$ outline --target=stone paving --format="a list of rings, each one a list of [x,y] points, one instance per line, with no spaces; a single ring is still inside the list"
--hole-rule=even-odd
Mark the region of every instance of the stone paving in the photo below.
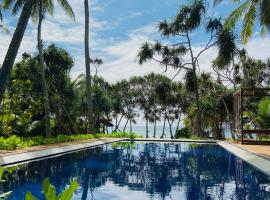
[[[264,157],[268,159],[270,159],[270,145],[264,145],[242,144],[234,142],[230,142],[235,145],[236,145],[236,146],[246,150],[253,153],[257,154]]]
[[[1,151],[0,158],[0,165],[4,166],[5,165],[13,165],[21,162],[25,162],[43,158],[51,156],[59,155],[79,150],[93,147],[110,143],[115,142],[122,141],[125,139],[107,138],[102,138],[100,139],[95,139],[80,141],[71,142],[47,145],[37,146],[11,151]]]

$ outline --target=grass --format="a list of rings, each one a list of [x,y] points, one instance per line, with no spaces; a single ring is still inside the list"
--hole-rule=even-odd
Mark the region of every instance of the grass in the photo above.
[[[137,138],[141,137],[135,134],[136,133],[114,132],[116,133],[108,134],[87,134],[67,135],[59,135],[55,137],[50,138],[46,138],[42,136],[28,137],[19,137],[15,135],[8,137],[9,138],[0,137],[0,150],[14,150],[28,147],[41,145],[54,144],[66,142],[76,141],[92,139],[96,139],[104,137],[111,138]]]

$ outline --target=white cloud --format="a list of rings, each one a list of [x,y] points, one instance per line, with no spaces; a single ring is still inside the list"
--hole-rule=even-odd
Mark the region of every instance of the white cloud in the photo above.
[[[84,51],[83,47],[84,41],[84,10],[83,1],[70,1],[72,7],[76,16],[76,23],[67,17],[63,10],[57,5],[55,8],[54,16],[47,16],[43,22],[42,33],[42,39],[45,44],[53,43],[60,44],[60,46],[66,48],[74,56],[83,55]],[[30,20],[20,47],[19,52],[17,56],[17,60],[21,58],[22,53],[27,52],[32,53],[36,51],[37,24]],[[11,35],[0,31],[0,63],[2,63],[8,48],[13,33],[18,20],[18,16],[8,16],[5,22],[9,28]],[[99,30],[106,28],[108,25],[106,21],[99,21],[92,17],[91,15],[90,20],[90,35],[92,43],[91,42],[92,47],[96,47],[101,40],[96,37]],[[91,1],[91,5],[94,9],[96,7],[95,1]],[[97,12],[98,9],[96,9],[92,12]]]
[[[135,75],[143,75],[152,72],[163,73],[164,69],[158,63],[152,62],[148,62],[141,66],[139,66],[136,58],[139,48],[144,41],[148,41],[157,37],[155,27],[152,25],[143,26],[139,29],[127,30],[128,37],[119,41],[119,38],[110,37],[106,38],[99,38],[98,31],[111,28],[114,25],[106,21],[99,21],[91,17],[91,32],[91,49],[95,52],[95,56],[99,56],[104,60],[104,64],[99,68],[99,74],[109,81],[114,82],[124,78],[128,78]],[[72,78],[85,71],[84,66],[84,14],[83,1],[70,1],[76,15],[76,23],[72,22],[65,14],[62,9],[57,6],[53,17],[48,16],[43,24],[43,39],[46,44],[53,42],[59,44],[63,47],[68,49],[75,61],[75,65],[72,71]],[[263,38],[256,36],[250,40],[246,47],[251,57],[265,59],[269,57],[270,47],[269,45],[270,41],[269,37]],[[36,40],[37,24],[30,22],[26,33],[23,39],[17,58],[20,58],[22,53],[27,52],[31,53],[36,52]],[[205,52],[199,59],[201,71],[211,72],[211,61],[216,57],[217,51],[215,47]],[[0,63],[2,63],[12,35],[0,32]],[[102,12],[112,1],[100,5],[97,0],[91,2],[92,12]],[[17,17],[12,17],[5,22],[10,26],[10,30],[14,32],[14,21],[17,21]],[[165,74],[172,78],[176,71],[170,68]],[[142,12],[130,12],[129,17],[134,17],[141,16]],[[197,44],[193,47],[195,52],[199,51],[203,48],[202,44]],[[182,79],[181,73],[177,79]]]
[[[145,26],[130,32],[128,39],[121,41],[115,43],[110,46],[103,49],[104,54],[113,59],[107,60],[100,70],[99,75],[101,75],[110,82],[114,82],[120,80],[124,78],[127,79],[132,76],[139,75],[144,75],[151,72],[163,73],[164,69],[158,63],[154,62],[148,62],[141,66],[137,63],[136,56],[138,52],[139,48],[144,41],[148,41],[152,39],[155,32],[154,26]],[[265,59],[270,57],[270,46],[268,45],[270,42],[270,37],[263,38],[259,37],[255,37],[250,40],[246,48],[250,56],[259,59]],[[217,56],[217,48],[213,47],[206,51],[200,56],[199,60],[200,68],[200,72],[212,72],[211,64],[213,59]],[[193,45],[193,49],[196,54],[204,48],[203,43]],[[164,74],[172,78],[176,71],[172,69],[170,69]],[[175,80],[181,80],[183,76],[184,71],[183,70]]]

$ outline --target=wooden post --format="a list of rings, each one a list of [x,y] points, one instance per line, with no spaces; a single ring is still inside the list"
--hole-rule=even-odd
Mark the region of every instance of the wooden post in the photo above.
[[[244,140],[243,125],[243,91],[241,87],[240,92],[240,124],[241,138],[241,144],[243,144]]]

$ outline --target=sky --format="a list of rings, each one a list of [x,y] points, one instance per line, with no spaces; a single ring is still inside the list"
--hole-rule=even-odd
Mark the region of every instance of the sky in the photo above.
[[[148,41],[154,41],[160,39],[156,29],[158,22],[164,19],[172,19],[181,6],[189,1],[177,0],[135,0],[131,1],[123,0],[90,0],[90,37],[91,57],[98,57],[102,59],[104,64],[99,67],[98,74],[103,77],[108,81],[113,83],[122,79],[126,79],[136,75],[143,75],[151,72],[162,73],[172,78],[176,72],[174,69],[170,69],[166,72],[159,64],[152,62],[148,62],[143,65],[139,65],[136,55],[143,42]],[[43,42],[47,45],[53,43],[65,49],[71,54],[74,59],[74,66],[70,74],[74,78],[85,71],[84,64],[84,9],[83,0],[69,0],[76,16],[76,22],[69,19],[56,2],[54,16],[47,16],[43,24],[42,34]],[[263,38],[256,32],[246,47],[251,57],[265,59],[270,55],[270,40],[269,36]],[[4,24],[10,31],[10,33],[0,32],[0,63],[2,63],[19,16],[11,16],[8,11],[4,13]],[[37,24],[30,21],[17,56],[16,61],[20,60],[22,53],[27,52],[33,54],[37,52],[36,45]],[[233,8],[232,4],[225,0],[220,6],[214,7],[209,2],[207,16],[212,17],[220,17],[224,20]],[[199,60],[202,71],[211,72],[211,62],[216,56],[217,49],[215,47],[205,52]],[[200,29],[192,34],[193,49],[197,52],[204,47],[209,35],[205,34],[204,30]],[[176,79],[181,80],[183,76],[180,74]]]

